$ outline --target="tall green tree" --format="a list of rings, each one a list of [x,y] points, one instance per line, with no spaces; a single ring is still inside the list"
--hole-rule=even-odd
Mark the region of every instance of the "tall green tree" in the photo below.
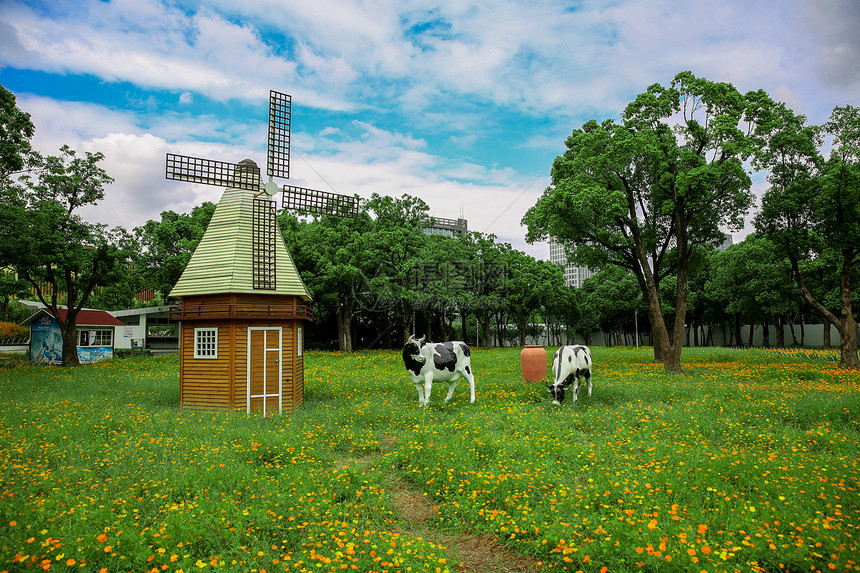
[[[505,323],[498,318],[503,315],[506,305],[506,299],[509,292],[509,278],[517,270],[510,268],[507,254],[511,249],[510,244],[498,242],[493,234],[472,233],[470,236],[473,241],[473,277],[472,284],[473,300],[472,304],[480,328],[484,346],[492,346],[492,335],[493,317],[497,318],[496,331],[501,333]]]
[[[616,266],[607,266],[591,277],[585,280],[580,290],[582,302],[583,313],[592,315],[604,333],[607,346],[614,334],[618,344],[624,344],[625,325],[633,323],[634,314],[638,309],[638,305],[641,301],[637,295],[639,291],[634,277],[630,272]]]
[[[358,289],[363,288],[362,273],[369,255],[366,242],[371,228],[371,222],[367,214],[354,218],[345,218],[325,215],[304,229],[300,237],[310,246],[302,251],[302,256],[307,266],[303,279],[311,292],[316,308],[325,313],[332,312],[336,318],[339,350],[347,352],[353,352],[353,322],[359,309]]]
[[[429,207],[422,199],[405,194],[398,198],[374,193],[366,208],[374,217],[372,235],[368,235],[365,245],[367,259],[361,270],[374,291],[382,298],[395,301],[400,319],[401,343],[405,343],[412,329],[416,304],[420,304],[423,288],[416,270],[421,260],[421,251],[428,237],[421,232],[422,222],[428,218]]]
[[[168,294],[178,280],[203,236],[217,206],[209,201],[202,204],[195,206],[189,214],[179,214],[172,211],[162,211],[160,220],[149,220],[144,225],[134,229],[134,236],[140,247],[135,259],[135,269],[140,275],[144,284],[160,295],[162,301],[168,301]]]
[[[542,309],[551,299],[554,293],[565,288],[563,271],[561,267],[548,261],[538,260],[519,251],[512,249],[507,255],[506,259],[507,263],[512,270],[508,284],[507,307],[511,318],[517,326],[520,347],[525,345],[528,327],[533,321],[538,311]]]
[[[611,263],[634,273],[644,298],[654,341],[654,358],[668,370],[679,371],[687,304],[687,279],[691,250],[698,245],[722,240],[721,226],[740,227],[752,201],[749,176],[743,167],[752,143],[742,128],[745,124],[746,100],[731,84],[712,82],[682,71],[667,87],[655,83],[625,108],[621,123],[588,121],[566,140],[567,151],[553,162],[551,186],[524,217],[529,242],[554,237],[567,246],[574,261],[596,269]],[[660,281],[672,272],[677,276],[673,326],[670,332],[661,309]]]
[[[757,109],[759,129],[756,134],[764,143],[756,159],[759,164],[769,170],[769,187],[762,199],[762,210],[756,218],[756,227],[782,249],[790,262],[793,275],[804,297],[827,323],[835,326],[840,336],[840,366],[847,368],[860,368],[860,359],[858,355],[857,322],[853,309],[852,276],[860,259],[860,108],[849,106],[834,108],[829,120],[821,129],[806,125],[806,118],[793,112],[784,105],[759,96]],[[816,297],[802,270],[803,262],[824,257],[827,251],[835,252],[838,261],[830,271],[839,279],[839,314],[831,311],[825,302]],[[820,151],[825,137],[829,148],[827,158]]]
[[[413,268],[414,283],[420,285],[419,294],[417,298],[417,307],[423,310],[428,320],[428,340],[451,340],[453,335],[453,323],[456,312],[467,304],[468,296],[465,283],[468,279],[467,269],[463,263],[467,260],[468,254],[466,245],[455,238],[443,235],[429,235],[424,238],[424,243],[419,254],[421,260]],[[432,333],[430,319],[441,329],[441,334]]]
[[[30,115],[24,112],[17,107],[15,95],[0,84],[0,191],[5,190],[7,186],[13,183],[12,175],[24,169],[32,157],[33,153],[30,141],[34,134],[35,127],[31,120]]]
[[[735,336],[740,344],[740,320],[748,322],[750,327],[747,343],[751,347],[756,324],[761,324],[763,329],[774,323],[777,329],[777,346],[784,346],[780,330],[784,329],[785,319],[797,306],[797,288],[792,282],[788,262],[773,243],[766,238],[753,233],[743,241],[713,255],[712,260],[712,271],[706,285],[708,297],[724,308],[726,312],[736,317],[736,331]],[[763,343],[768,344],[767,331],[763,331]]]
[[[2,314],[0,314],[0,321],[9,322],[9,312],[12,301],[27,296],[30,286],[28,282],[17,277],[15,271],[0,269],[0,307],[2,307]]]
[[[28,114],[17,108],[15,95],[0,84],[0,199],[4,208],[0,211],[0,227],[11,232],[0,234],[0,268],[8,268],[11,264],[10,253],[15,242],[19,240],[17,233],[11,231],[15,224],[13,207],[18,208],[23,207],[23,201],[20,196],[20,174],[25,168],[30,166],[34,156],[30,141],[35,132],[35,127]],[[15,291],[15,287],[10,281],[7,290]]]
[[[576,294],[572,287],[564,286],[551,292],[544,305],[544,315],[551,342],[554,338],[556,345],[567,344],[569,340],[567,333],[580,319],[582,314],[578,304]]]
[[[119,280],[129,263],[129,254],[121,249],[122,230],[111,230],[104,225],[87,223],[77,213],[80,207],[97,204],[104,196],[104,188],[114,180],[97,164],[104,158],[100,153],[87,153],[82,158],[68,146],[62,146],[59,156],[48,156],[34,178],[24,177],[10,194],[4,194],[1,209],[4,213],[0,234],[15,236],[15,240],[2,242],[4,257],[11,261],[19,276],[31,284],[39,300],[49,309],[59,325],[63,341],[63,366],[77,366],[77,317],[96,287],[109,285]],[[61,306],[68,307],[64,316],[59,311]]]

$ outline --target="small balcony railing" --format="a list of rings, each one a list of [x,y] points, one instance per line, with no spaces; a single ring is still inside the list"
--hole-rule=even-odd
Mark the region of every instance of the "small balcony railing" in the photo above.
[[[237,303],[184,303],[180,306],[172,307],[170,311],[170,319],[181,321],[210,320],[214,319],[223,320],[266,320],[270,319],[281,320],[313,320],[313,314],[310,306],[301,303],[265,304],[241,302]]]

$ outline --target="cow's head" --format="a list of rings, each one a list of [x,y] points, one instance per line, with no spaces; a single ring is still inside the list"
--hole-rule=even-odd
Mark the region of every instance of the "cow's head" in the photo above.
[[[549,393],[553,395],[553,404],[557,405],[563,402],[565,395],[566,391],[570,388],[571,383],[567,380],[565,380],[557,384],[553,383],[547,383],[547,389]]]
[[[403,354],[405,360],[408,357],[417,362],[422,362],[426,359],[421,355],[421,348],[424,342],[426,335],[416,340],[413,335],[410,335],[404,347]]]

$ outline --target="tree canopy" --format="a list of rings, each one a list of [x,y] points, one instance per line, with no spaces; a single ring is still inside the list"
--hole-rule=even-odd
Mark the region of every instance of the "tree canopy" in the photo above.
[[[739,227],[752,201],[750,178],[743,165],[751,150],[751,141],[743,129],[746,108],[744,97],[731,84],[713,82],[683,71],[667,86],[655,84],[634,99],[621,114],[622,122],[589,120],[566,140],[567,151],[553,162],[551,185],[523,218],[529,242],[553,237],[567,246],[574,260],[593,268],[612,264],[632,271],[643,294],[652,330],[655,358],[671,370],[678,370],[687,308],[687,277],[691,252],[697,245],[723,240],[720,226]],[[660,282],[671,273],[677,277],[674,306],[675,321],[670,333],[660,305]]]
[[[3,259],[9,261],[20,277],[30,283],[38,298],[50,311],[59,325],[63,340],[63,366],[78,365],[76,318],[97,287],[111,285],[119,281],[129,265],[128,253],[122,251],[124,231],[86,222],[76,212],[81,206],[97,204],[104,196],[104,188],[113,181],[98,164],[104,158],[101,154],[88,152],[82,157],[67,146],[62,146],[60,155],[47,157],[34,176],[23,176],[3,194],[1,207],[3,212],[1,233],[8,238],[2,242]],[[58,310],[63,306],[68,307],[64,317]]]
[[[759,109],[761,146],[756,158],[758,164],[769,170],[768,180],[769,186],[762,199],[762,208],[755,221],[760,232],[774,242],[790,262],[793,275],[804,297],[827,323],[834,325],[840,334],[841,358],[840,363],[843,367],[860,368],[860,358],[857,351],[857,324],[853,307],[852,285],[860,257],[860,109],[849,105],[834,108],[829,121],[820,127],[806,125],[806,118],[793,112],[784,105],[770,102],[762,96]],[[827,258],[829,254],[834,261],[828,272],[839,285],[838,312],[833,312],[825,301],[815,295],[802,268],[804,262]]]

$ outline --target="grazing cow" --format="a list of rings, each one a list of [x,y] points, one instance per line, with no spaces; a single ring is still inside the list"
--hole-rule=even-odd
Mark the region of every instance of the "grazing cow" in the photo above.
[[[563,400],[566,392],[573,383],[573,402],[577,401],[580,381],[583,377],[588,384],[588,395],[591,396],[592,392],[591,370],[592,364],[589,347],[580,345],[574,346],[562,346],[556,352],[553,360],[552,369],[554,376],[554,383],[547,383],[547,388],[553,397],[553,404],[560,404]]]
[[[450,401],[457,385],[457,381],[462,377],[469,381],[471,394],[471,404],[476,400],[474,376],[471,367],[470,351],[467,344],[461,341],[437,343],[424,343],[425,336],[418,340],[410,336],[403,350],[403,357],[405,365],[416,387],[420,405],[428,407],[430,398],[433,381],[449,381],[449,389],[445,402]]]

